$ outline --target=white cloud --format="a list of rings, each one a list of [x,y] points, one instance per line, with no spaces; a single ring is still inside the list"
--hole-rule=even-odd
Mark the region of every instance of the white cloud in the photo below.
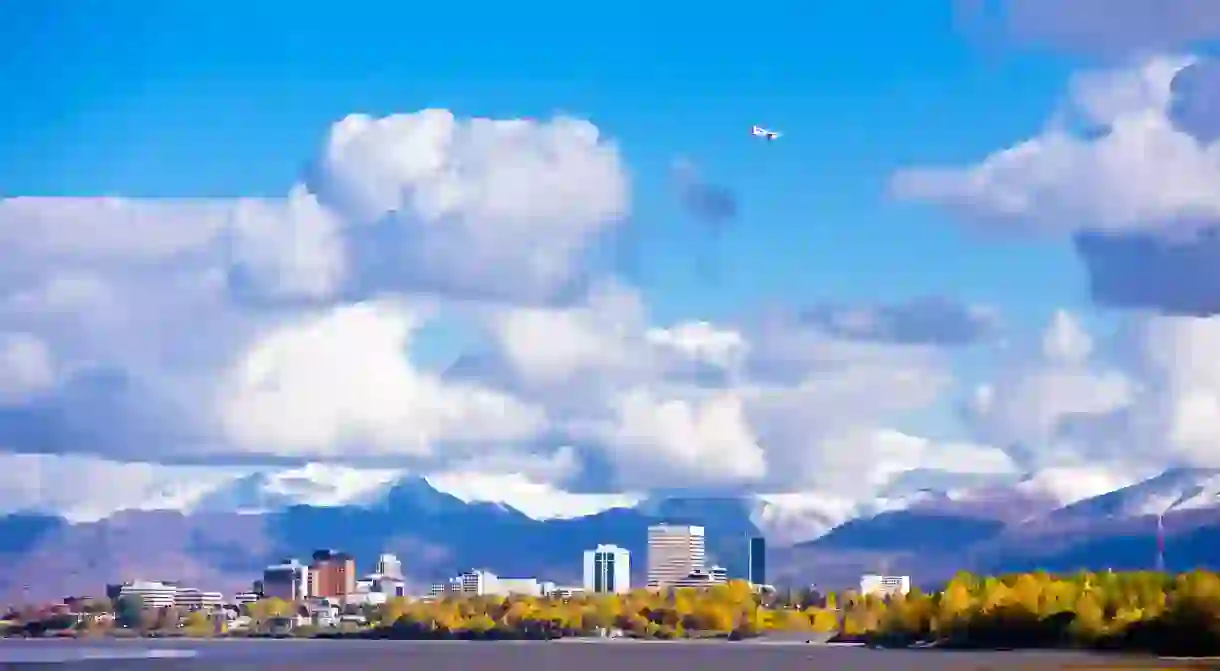
[[[975,388],[966,408],[968,417],[980,439],[995,445],[1020,447],[1023,458],[1036,460],[1024,465],[1034,468],[1048,466],[1040,461],[1061,458],[1067,423],[1084,418],[1107,416],[1128,407],[1136,392],[1136,383],[1127,372],[1090,361],[1093,340],[1072,314],[1061,310],[1054,314],[1042,338],[1041,348],[1032,356],[1016,360],[1000,370],[994,379]]]
[[[609,422],[596,423],[587,429],[590,435],[607,447],[609,457],[619,469],[618,481],[629,488],[667,487],[681,483],[701,485],[750,484],[763,479],[768,471],[764,452],[747,420],[743,399],[732,391],[720,391],[683,397],[659,395],[655,390],[635,388],[618,393],[611,401],[613,417]]]
[[[231,222],[234,233],[234,263],[251,274],[256,284],[267,289],[271,295],[327,299],[340,289],[347,275],[346,247],[340,236],[342,223],[335,214],[319,204],[314,196],[299,185],[293,188],[284,200],[240,200],[234,204]]]
[[[26,333],[0,334],[0,402],[11,402],[25,400],[30,396],[49,390],[54,384],[57,376],[52,356],[45,343],[33,335]]]
[[[324,202],[367,227],[388,217],[397,234],[396,239],[372,246],[365,256],[385,255],[414,281],[449,291],[518,298],[544,298],[577,278],[580,255],[591,240],[626,214],[629,186],[616,148],[602,138],[597,128],[585,121],[560,117],[546,123],[523,120],[457,119],[446,110],[427,110],[377,119],[353,114],[334,125],[317,165],[312,184]]]
[[[1049,234],[1066,234],[1083,230],[1107,233],[1157,232],[1168,237],[1187,237],[1214,224],[1220,214],[1220,143],[1205,144],[1175,126],[1170,116],[1172,78],[1192,61],[1160,57],[1147,60],[1135,70],[1091,74],[1076,79],[1070,101],[1073,110],[1104,132],[1083,135],[1074,133],[1063,123],[1053,123],[1042,134],[988,156],[972,167],[911,168],[895,175],[892,186],[900,197],[937,203],[961,211],[994,229]]]
[[[1132,314],[1123,333],[1109,348],[1114,353],[1106,363],[1084,355],[1079,347],[1073,357],[1066,358],[1054,347],[1012,364],[991,381],[976,388],[967,414],[980,439],[999,445],[1020,445],[1032,468],[1075,467],[1101,459],[1128,473],[1144,473],[1169,466],[1220,467],[1220,366],[1220,319]],[[1063,312],[1057,313],[1048,329],[1048,342],[1054,342],[1056,332],[1081,330],[1072,317]],[[1082,333],[1075,337],[1092,340]]]
[[[212,489],[241,475],[240,471],[231,468],[196,466],[167,466],[146,462],[122,463],[84,455],[60,455],[0,453],[0,514],[31,512],[61,515],[73,522],[86,522],[101,519],[121,510],[134,509],[147,510],[182,509]]]
[[[695,317],[654,324],[636,290],[587,273],[582,250],[626,214],[630,191],[618,150],[589,123],[560,117],[547,122],[458,119],[441,109],[377,119],[355,114],[334,125],[307,178],[281,198],[213,200],[15,199],[0,201],[0,239],[15,261],[0,270],[0,332],[26,333],[46,345],[46,366],[24,369],[76,427],[93,427],[100,416],[113,426],[103,441],[82,428],[40,427],[60,442],[39,449],[92,451],[126,459],[241,456],[333,461],[366,459],[422,468],[450,482],[512,476],[511,492],[554,490],[579,478],[628,487],[747,486],[779,490],[848,483],[879,486],[903,467],[995,467],[995,453],[962,444],[931,442],[895,431],[906,413],[923,410],[942,396],[953,378],[932,327],[953,309],[937,301],[902,307],[902,328],[869,340],[796,319],[717,323]],[[482,320],[490,365],[444,376],[419,365],[411,351],[423,323],[456,315]],[[81,382],[97,372],[114,373],[114,395]],[[918,318],[932,307],[940,318]]]
[[[407,358],[410,335],[419,326],[420,316],[403,304],[385,300],[338,307],[276,328],[255,341],[226,375],[218,391],[219,416],[228,436],[251,451],[269,450],[272,454],[344,456],[360,453],[432,456],[443,443],[520,443],[535,436],[546,424],[543,412],[500,392],[474,385],[442,383],[437,377],[417,370]]]

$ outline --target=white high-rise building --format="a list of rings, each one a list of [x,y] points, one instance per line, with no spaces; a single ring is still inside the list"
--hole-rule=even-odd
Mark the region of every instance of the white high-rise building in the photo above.
[[[612,545],[598,545],[595,549],[584,552],[583,585],[585,593],[611,593],[622,594],[630,591],[630,553],[625,549]]]
[[[705,539],[704,526],[694,526],[662,524],[652,526],[648,528],[647,562],[647,579],[649,587],[663,587],[677,583],[693,573],[703,571],[705,567]]]
[[[462,593],[473,595],[484,595],[495,594],[499,593],[498,576],[488,571],[473,569],[462,573],[458,576],[461,586]]]
[[[375,573],[388,578],[400,580],[403,578],[401,561],[393,554],[386,553],[380,555],[376,566]]]

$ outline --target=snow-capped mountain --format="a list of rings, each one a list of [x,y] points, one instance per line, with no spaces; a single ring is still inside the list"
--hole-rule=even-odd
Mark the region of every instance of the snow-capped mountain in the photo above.
[[[1051,518],[1076,519],[1125,518],[1162,515],[1211,508],[1220,506],[1220,469],[1192,469],[1183,468],[1168,470],[1156,476],[1079,501],[1051,513]]]
[[[173,509],[192,512],[225,512],[258,513],[282,509],[297,505],[328,507],[376,504],[404,474],[400,471],[385,469],[359,469],[342,466],[312,463],[301,467],[275,471],[259,471],[238,476]]]
[[[392,469],[372,469],[315,463],[293,468],[194,472],[190,467],[169,467],[142,487],[121,488],[122,497],[108,493],[120,488],[102,488],[103,497],[91,497],[92,492],[56,498],[23,509],[29,512],[57,516],[79,523],[101,520],[123,510],[258,514],[280,511],[296,506],[369,508],[384,504],[389,493],[407,483],[440,492],[466,504],[490,504],[510,509],[536,521],[579,519],[616,509],[636,509],[650,514],[659,502],[692,498],[686,495],[651,496],[641,493],[572,493],[518,474],[495,474],[466,471],[418,474]],[[1020,521],[1052,514],[1070,517],[1080,515],[1134,515],[1208,507],[1220,502],[1220,471],[1170,471],[1147,480],[1094,468],[1055,468],[1027,475],[964,474],[922,470],[905,472],[883,486],[854,499],[816,491],[700,496],[697,500],[734,499],[751,521],[778,547],[816,540],[847,522],[904,510],[935,511]]]
[[[931,581],[962,568],[994,570],[1150,567],[1156,544],[1150,514],[1166,513],[1168,565],[1189,567],[1214,561],[1214,536],[1220,529],[1220,472],[1174,470],[1091,497],[1090,492],[1128,477],[1072,468],[1008,479],[916,473],[855,499],[815,492],[764,494],[611,495],[567,493],[525,477],[464,473],[422,475],[314,465],[292,469],[248,471],[135,489],[119,498],[97,500],[122,507],[123,513],[90,503],[93,519],[67,519],[47,505],[41,515],[0,515],[0,559],[10,570],[0,578],[0,598],[22,585],[39,584],[56,593],[93,592],[101,582],[171,574],[226,590],[247,585],[267,562],[286,556],[302,556],[318,547],[341,547],[364,559],[389,550],[404,556],[411,577],[423,583],[473,565],[512,575],[536,575],[562,581],[579,581],[581,552],[599,543],[615,543],[643,556],[648,525],[661,521],[705,525],[709,558],[739,572],[744,564],[744,536],[762,533],[768,537],[775,582],[849,583],[861,572],[885,566]]]

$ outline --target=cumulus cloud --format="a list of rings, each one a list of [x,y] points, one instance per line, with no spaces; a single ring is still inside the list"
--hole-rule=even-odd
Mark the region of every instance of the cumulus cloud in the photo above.
[[[1001,370],[994,379],[975,388],[966,406],[966,415],[980,440],[1008,448],[1031,469],[1048,467],[1067,450],[1074,455],[1082,446],[1065,445],[1073,422],[1107,417],[1129,406],[1136,392],[1136,384],[1126,372],[1092,360],[1093,339],[1070,313],[1057,311],[1043,335],[1041,347],[1032,354],[1020,357]]]
[[[23,513],[58,514],[74,522],[96,521],[121,510],[181,509],[213,489],[240,476],[241,470],[222,467],[196,466],[168,466],[150,462],[119,462],[80,454],[58,455],[10,453],[0,453],[0,514]]]
[[[594,272],[585,251],[627,214],[630,189],[616,147],[588,122],[460,119],[440,109],[378,119],[357,114],[334,124],[307,176],[283,197],[216,200],[18,199],[0,200],[0,238],[14,260],[0,270],[0,334],[0,366],[9,371],[0,414],[0,441],[15,449],[47,451],[39,463],[65,464],[82,451],[125,462],[360,462],[484,485],[555,494],[563,487],[624,491],[688,487],[783,490],[840,487],[840,496],[866,496],[905,468],[997,468],[997,452],[988,446],[930,441],[896,430],[905,416],[938,402],[952,381],[944,345],[974,342],[991,332],[992,315],[936,298],[897,305],[712,321],[698,316],[658,323],[637,289]],[[445,371],[425,363],[430,326],[476,339],[476,351]],[[114,467],[115,479],[144,471]]]
[[[1000,32],[1020,41],[1076,51],[1114,55],[1164,50],[1220,39],[1220,7],[1207,0],[957,0],[956,9],[969,28]]]
[[[629,200],[628,183],[616,147],[602,138],[597,128],[586,121],[561,117],[544,124],[525,120],[458,119],[445,109],[377,118],[352,114],[334,125],[308,182],[321,201],[353,221],[351,242],[361,285],[384,285],[392,279],[398,287],[423,287],[451,294],[531,300],[549,300],[580,279],[579,259],[590,243],[625,215]]]
[[[56,373],[49,349],[40,339],[27,333],[0,334],[0,401],[12,402],[25,400],[29,397],[50,389],[55,383]]]
[[[1170,313],[1200,315],[1215,314],[1220,223],[1220,136],[1206,110],[1215,108],[1215,89],[1199,85],[1197,79],[1214,76],[1215,63],[1184,58],[1152,57],[1131,69],[1082,74],[1073,81],[1070,109],[1097,131],[1080,134],[1065,123],[1052,123],[1043,134],[994,153],[972,166],[910,169],[895,175],[892,185],[897,196],[934,203],[960,214],[963,220],[990,232],[1069,238],[1088,271],[1092,296],[1098,303],[1116,307],[1154,309]]]
[[[255,340],[223,377],[218,392],[218,413],[227,437],[251,451],[265,450],[282,455],[352,456],[362,453],[432,456],[439,445],[471,443],[519,443],[536,435],[545,424],[545,413],[498,391],[473,385],[447,384],[414,368],[407,356],[410,334],[419,326],[419,316],[405,305],[388,301],[344,305],[277,327]]]
[[[1041,349],[1018,357],[993,380],[978,386],[966,407],[966,415],[979,440],[1008,447],[1025,468],[1041,469],[1104,461],[1137,473],[1170,466],[1220,467],[1220,374],[1212,363],[1220,346],[1220,319],[1134,314],[1123,319],[1123,328],[1102,348],[1095,349],[1094,340],[1070,313],[1058,312],[1047,327]],[[1109,352],[1104,358],[1097,351]]]
[[[878,462],[862,456],[850,472],[828,468],[825,460],[856,440],[866,443],[897,415],[929,406],[944,392],[951,377],[938,347],[849,339],[811,322],[790,316],[786,319],[750,318],[735,322],[684,321],[665,326],[650,324],[638,296],[622,286],[593,293],[583,305],[508,311],[489,320],[495,351],[494,362],[483,361],[479,372],[498,371],[512,379],[516,392],[551,410],[554,428],[610,466],[611,486],[634,489],[668,486],[794,488],[818,486],[878,469]],[[867,455],[858,445],[852,455]]]

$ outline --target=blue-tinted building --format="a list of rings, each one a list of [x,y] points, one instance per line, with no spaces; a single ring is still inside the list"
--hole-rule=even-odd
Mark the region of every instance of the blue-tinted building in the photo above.
[[[763,585],[767,584],[766,567],[766,545],[764,537],[749,537],[748,568],[748,579],[750,583],[757,585]]]

